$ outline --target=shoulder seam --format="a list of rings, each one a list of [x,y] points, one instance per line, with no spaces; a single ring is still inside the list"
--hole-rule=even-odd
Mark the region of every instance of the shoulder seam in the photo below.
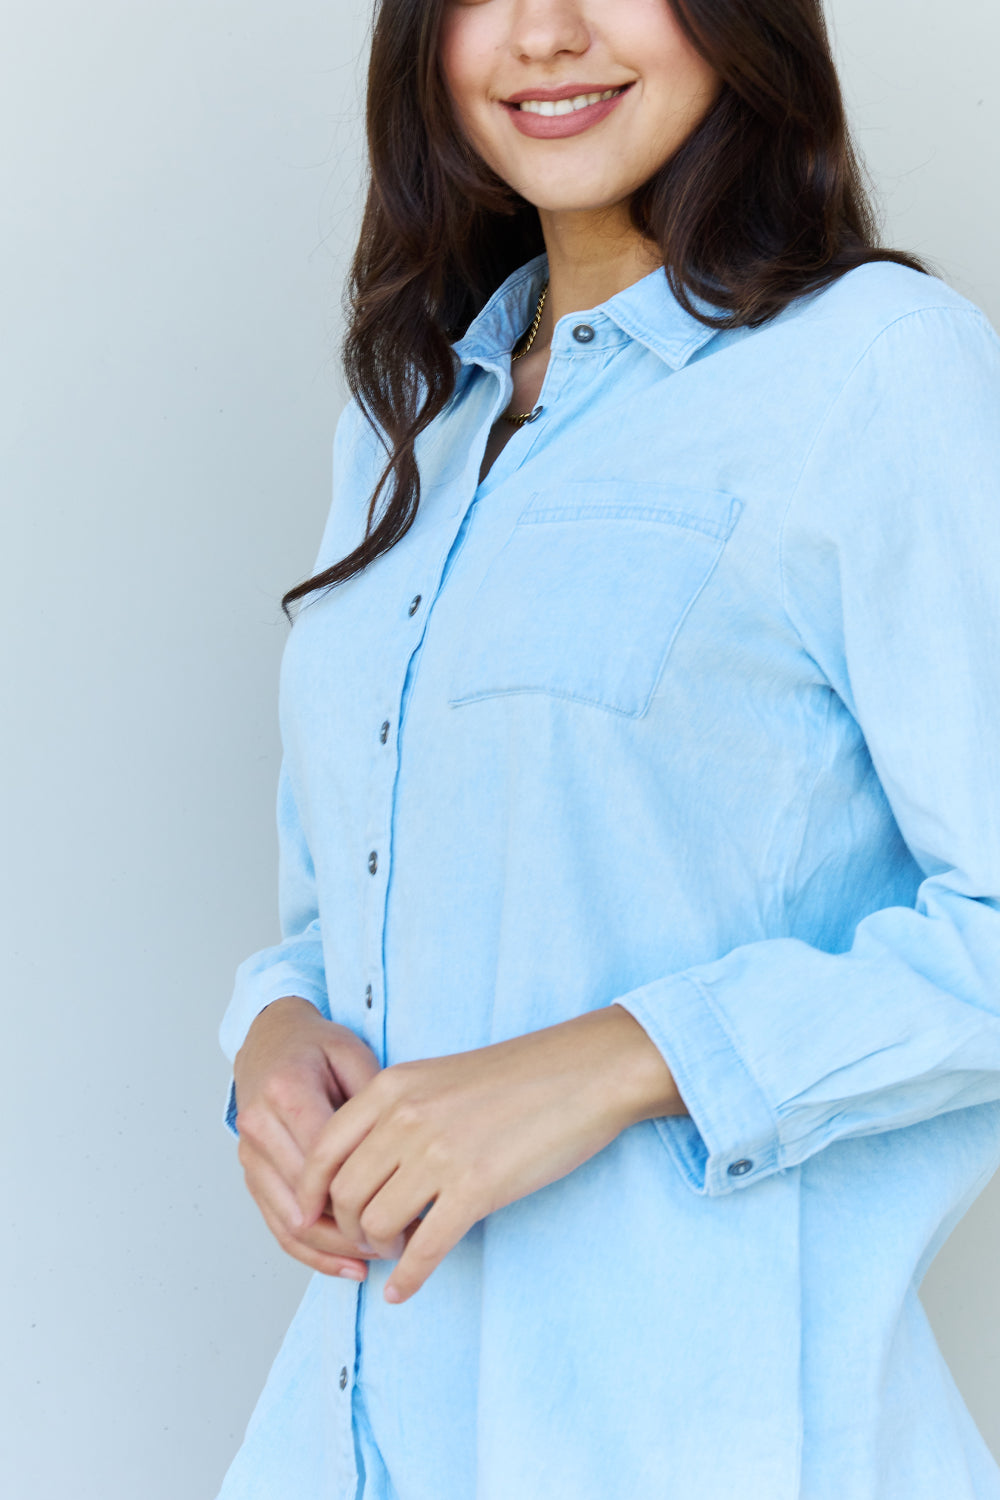
[[[818,422],[811,441],[807,445],[800,465],[791,484],[789,495],[783,509],[778,531],[777,553],[780,603],[785,618],[804,649],[808,649],[788,611],[786,600],[784,565],[784,542],[786,521],[801,484],[810,460],[826,428],[833,413],[857,371],[869,354],[885,335],[904,321],[930,313],[942,312],[959,317],[968,317],[985,326],[987,332],[996,333],[983,311],[973,305],[961,306],[945,303],[938,303],[910,309],[898,315],[879,329],[860,352],[831,399]]]

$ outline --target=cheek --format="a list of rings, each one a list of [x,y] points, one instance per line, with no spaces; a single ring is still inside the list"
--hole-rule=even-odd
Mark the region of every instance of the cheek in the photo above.
[[[718,75],[693,47],[675,19],[667,0],[636,0],[633,5],[617,12],[621,23],[618,32],[621,56],[629,58],[636,71],[662,100],[674,99],[675,107],[683,108],[699,102],[710,103],[719,87]]]
[[[653,133],[668,151],[675,149],[697,126],[709,110],[721,87],[721,79],[700,57],[676,54],[671,58],[661,57],[647,67],[645,79],[646,94]]]
[[[482,17],[486,7],[450,5],[446,7],[439,40],[439,51],[441,74],[450,97],[458,122],[468,136],[474,136],[477,116],[481,116],[486,93],[489,61],[493,51]]]

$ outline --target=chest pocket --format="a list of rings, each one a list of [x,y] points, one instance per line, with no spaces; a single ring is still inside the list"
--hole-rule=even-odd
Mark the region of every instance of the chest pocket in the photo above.
[[[501,694],[546,693],[636,717],[645,711],[687,613],[712,574],[739,515],[742,502],[726,493],[651,482],[595,480],[570,482],[532,495],[472,598],[464,635],[450,673],[448,700],[453,706]]]

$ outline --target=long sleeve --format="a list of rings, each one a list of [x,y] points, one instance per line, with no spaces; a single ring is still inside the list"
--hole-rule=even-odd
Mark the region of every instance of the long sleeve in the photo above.
[[[294,994],[314,1004],[328,1020],[329,1014],[314,870],[294,797],[287,765],[283,760],[279,779],[277,811],[279,850],[279,907],[281,942],[250,955],[237,969],[233,994],[219,1028],[219,1044],[231,1064],[254,1019],[271,1001]],[[235,1084],[230,1078],[224,1123],[237,1136]]]
[[[279,943],[252,954],[237,968],[233,993],[218,1030],[220,1046],[231,1064],[254,1019],[270,1002],[287,995],[299,996],[313,1004],[330,1020],[328,1004],[315,872],[293,787],[293,780],[286,748],[279,773],[277,799]],[[358,458],[366,459],[371,469],[372,438],[354,400],[343,409],[335,430],[332,458],[333,499],[312,573],[317,572],[348,552],[358,539],[351,532],[356,520],[350,504],[356,491]],[[235,1085],[230,1078],[224,1117],[225,1126],[237,1137]],[[371,476],[363,471],[362,484]]]
[[[788,936],[750,942],[718,959],[643,985],[617,1000],[644,1026],[670,1066],[690,1114],[655,1121],[678,1166],[693,1190],[712,1195],[749,1187],[845,1138],[901,1128],[944,1112],[1000,1100],[1000,342],[983,316],[972,309],[939,308],[910,312],[882,331],[863,354],[827,412],[786,507],[779,550],[784,609],[806,653],[856,722],[902,837],[923,878],[912,908],[896,905],[874,911],[857,924],[849,950],[830,953]]]

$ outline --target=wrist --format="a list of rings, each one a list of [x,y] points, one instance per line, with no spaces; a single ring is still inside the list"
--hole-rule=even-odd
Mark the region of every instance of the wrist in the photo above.
[[[270,1002],[259,1011],[255,1021],[267,1014],[271,1022],[280,1017],[291,1016],[300,1016],[310,1019],[321,1014],[314,1003],[300,996],[290,994],[276,999]]]
[[[618,1003],[613,1003],[592,1014],[600,1017],[607,1034],[607,1080],[611,1083],[617,1110],[627,1125],[666,1115],[682,1115],[688,1112],[672,1074],[660,1051],[640,1023]]]
[[[234,1063],[243,1061],[248,1053],[255,1052],[261,1047],[268,1048],[274,1044],[275,1039],[324,1019],[316,1006],[299,996],[289,995],[277,999],[262,1007],[248,1027],[242,1046],[237,1053]]]

